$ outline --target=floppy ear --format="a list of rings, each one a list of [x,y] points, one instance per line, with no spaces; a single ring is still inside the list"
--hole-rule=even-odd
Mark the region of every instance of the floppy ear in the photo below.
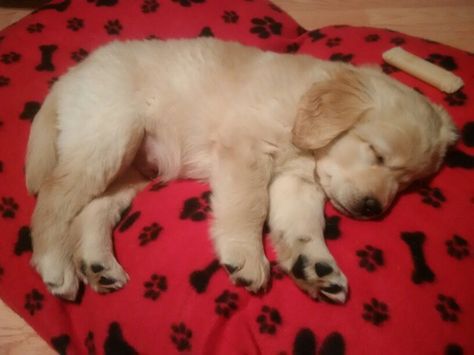
[[[363,81],[364,75],[371,75],[364,72],[357,72],[357,69],[343,68],[333,75],[331,79],[315,83],[312,86],[301,99],[292,133],[292,141],[294,145],[301,149],[310,150],[315,150],[325,146],[342,133],[350,129],[361,117],[365,111],[369,109],[371,100],[369,91]]]

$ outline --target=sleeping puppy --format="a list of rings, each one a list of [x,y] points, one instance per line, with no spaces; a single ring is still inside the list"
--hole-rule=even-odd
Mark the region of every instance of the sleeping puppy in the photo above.
[[[327,248],[323,237],[324,221],[323,207],[327,197],[343,214],[362,219],[379,217],[388,209],[397,193],[413,181],[431,175],[439,168],[447,148],[457,137],[454,125],[446,112],[417,93],[376,70],[318,60],[309,56],[272,53],[230,42],[202,38],[189,40],[113,42],[99,49],[67,73],[55,84],[33,122],[27,151],[26,176],[28,191],[39,196],[32,219],[33,263],[52,293],[70,300],[75,299],[80,279],[99,293],[121,288],[129,278],[113,255],[111,230],[138,191],[145,186],[148,177],[157,173],[162,181],[180,178],[200,179],[210,183],[212,190],[212,208],[214,217],[210,231],[217,255],[234,283],[255,292],[265,287],[269,278],[269,263],[263,251],[261,232],[264,221],[268,219],[279,264],[312,297],[322,296],[336,302],[344,302],[348,291],[347,280]]]

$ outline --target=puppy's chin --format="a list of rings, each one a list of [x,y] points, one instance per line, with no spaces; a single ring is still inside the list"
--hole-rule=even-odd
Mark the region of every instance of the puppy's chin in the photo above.
[[[353,219],[362,220],[380,219],[380,216],[369,217],[365,216],[359,212],[352,210],[351,209],[346,207],[341,203],[331,198],[329,199],[331,203],[335,208],[337,210],[343,214]]]

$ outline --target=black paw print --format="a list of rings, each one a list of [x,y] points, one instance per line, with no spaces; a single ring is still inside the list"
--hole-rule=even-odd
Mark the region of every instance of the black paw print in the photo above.
[[[438,302],[435,307],[440,314],[441,318],[445,321],[450,322],[458,322],[458,315],[461,311],[460,307],[457,303],[454,298],[442,294],[438,294]]]
[[[461,260],[470,255],[469,245],[467,240],[466,240],[460,236],[456,235],[454,235],[452,239],[445,242],[447,249],[449,255],[457,259]]]
[[[195,197],[187,199],[184,203],[183,209],[180,215],[180,219],[190,219],[194,221],[201,221],[207,219],[207,214],[210,210],[209,201],[210,203],[210,197],[211,191],[207,191],[202,193],[200,197]]]
[[[264,39],[268,38],[272,35],[281,35],[282,23],[276,22],[272,17],[266,16],[262,18],[254,18],[250,21],[254,26],[250,30],[251,33],[255,34],[259,37]]]
[[[167,290],[167,280],[165,276],[161,276],[157,274],[152,274],[149,281],[148,281],[144,283],[145,289],[144,297],[149,298],[154,301],[160,297],[161,293]]]
[[[382,69],[385,74],[391,74],[400,71],[398,68],[392,65],[387,63],[383,63],[381,66]]]
[[[289,44],[286,49],[286,53],[294,53],[298,52],[298,51],[300,47],[301,46],[297,43],[291,43],[293,44]]]
[[[325,224],[324,235],[325,239],[333,240],[339,238],[341,234],[339,226],[341,219],[339,216],[331,216],[327,217],[327,215],[325,219]]]
[[[224,13],[222,17],[225,23],[237,23],[239,19],[239,18],[238,14],[234,11],[224,11]]]
[[[346,63],[350,62],[353,58],[353,54],[335,53],[334,54],[330,56],[329,60],[334,61],[346,62]]]
[[[4,274],[4,269],[0,264],[0,280],[1,280]]]
[[[44,297],[38,290],[34,289],[29,293],[25,295],[25,307],[31,315],[33,315],[38,311],[42,309]]]
[[[444,99],[448,104],[450,106],[464,106],[467,99],[467,95],[461,90],[459,90],[455,92],[450,94],[447,94]]]
[[[375,42],[376,42],[380,40],[380,36],[377,34],[371,34],[367,35],[364,39],[365,39],[365,42],[370,42],[368,43]]]
[[[41,33],[45,26],[41,23],[33,23],[35,24],[31,24],[27,27],[27,31],[30,33]]]
[[[10,78],[6,77],[7,76],[0,75],[0,87],[3,87],[9,85],[10,81]]]
[[[14,218],[17,211],[19,207],[17,203],[15,202],[13,198],[9,197],[2,197],[0,204],[0,213],[2,214],[3,218]]]
[[[141,9],[143,13],[149,13],[156,12],[156,11],[159,7],[159,3],[155,0],[144,0],[144,1],[141,6]]]
[[[0,60],[2,63],[7,64],[11,64],[20,61],[21,57],[22,56],[18,53],[14,52],[10,52],[2,55],[1,54]]]
[[[109,35],[119,35],[123,28],[122,25],[118,19],[114,19],[116,20],[109,20],[104,26],[104,27],[106,31]]]
[[[67,28],[73,31],[78,31],[84,27],[84,20],[79,18],[74,17],[74,18],[69,19],[67,22]]]
[[[356,252],[356,255],[360,258],[359,265],[360,267],[365,269],[370,272],[374,271],[379,267],[384,265],[383,251],[370,245],[366,245],[365,249],[361,249]]]
[[[236,309],[237,311],[238,294],[231,292],[225,289],[215,300],[216,305],[215,312],[220,315],[228,319]]]
[[[430,205],[435,208],[439,208],[446,200],[445,196],[443,194],[440,189],[436,187],[432,188],[428,186],[427,186],[420,189],[420,193],[422,197],[422,202],[426,204]]]
[[[373,324],[378,326],[389,319],[388,311],[388,307],[385,303],[381,302],[374,298],[372,298],[370,303],[365,303],[363,307],[364,307],[364,311],[362,315],[363,319]]]
[[[157,223],[153,223],[149,226],[147,226],[142,229],[142,231],[139,236],[139,246],[143,246],[147,244],[152,241],[156,240],[159,236],[160,232],[164,229]]]
[[[285,273],[284,272],[279,266],[277,262],[273,261],[270,264],[270,271],[272,279],[281,280],[285,277]]]
[[[259,329],[260,333],[275,334],[278,326],[282,324],[282,319],[280,314],[277,309],[266,306],[266,305],[262,307],[260,315],[256,319],[259,324]]]
[[[313,30],[308,32],[308,36],[310,37],[312,42],[318,41],[326,37],[327,35],[323,33],[319,30]]]
[[[400,46],[406,43],[406,42],[405,38],[401,37],[395,37],[391,39],[390,42],[391,43],[397,46]]]
[[[197,4],[198,3],[203,3],[206,1],[204,0],[173,0],[171,1],[176,2],[180,4],[181,6],[186,7],[190,7],[193,3]]]
[[[172,341],[175,345],[178,351],[192,350],[191,349],[191,343],[190,343],[192,336],[192,331],[186,327],[184,323],[182,322],[178,324],[173,324],[171,327],[172,331],[171,338]]]
[[[79,49],[71,53],[71,59],[75,61],[76,62],[80,62],[87,57],[89,53],[84,49],[82,48]]]
[[[326,46],[332,48],[340,45],[342,40],[340,37],[334,37],[332,38],[328,38],[326,42]]]
[[[432,53],[434,54],[431,54],[426,58],[425,59],[430,62],[438,65],[449,71],[453,71],[457,69],[459,67],[458,66],[453,57],[436,53]]]

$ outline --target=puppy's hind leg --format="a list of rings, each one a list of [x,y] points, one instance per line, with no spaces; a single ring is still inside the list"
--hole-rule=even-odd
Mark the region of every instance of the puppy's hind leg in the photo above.
[[[85,117],[79,132],[64,126],[58,137],[58,162],[52,173],[41,186],[38,196],[37,204],[32,219],[32,232],[33,252],[32,263],[36,268],[52,293],[71,300],[75,298],[78,288],[78,280],[72,258],[76,242],[69,236],[69,228],[73,219],[91,200],[105,191],[112,181],[132,163],[143,137],[143,123],[133,112],[118,109],[113,112],[102,113],[82,112]],[[112,122],[104,125],[104,120],[110,119],[110,115],[114,116]],[[82,118],[73,116],[69,120]]]
[[[119,221],[122,211],[127,208],[138,191],[148,183],[137,170],[131,168],[122,175],[100,196],[91,201],[74,220],[71,227],[72,236],[77,242],[77,246],[74,252],[74,263],[79,277],[96,291],[103,293],[121,288],[128,280],[128,276],[116,259],[114,255],[111,235],[114,225]]]

